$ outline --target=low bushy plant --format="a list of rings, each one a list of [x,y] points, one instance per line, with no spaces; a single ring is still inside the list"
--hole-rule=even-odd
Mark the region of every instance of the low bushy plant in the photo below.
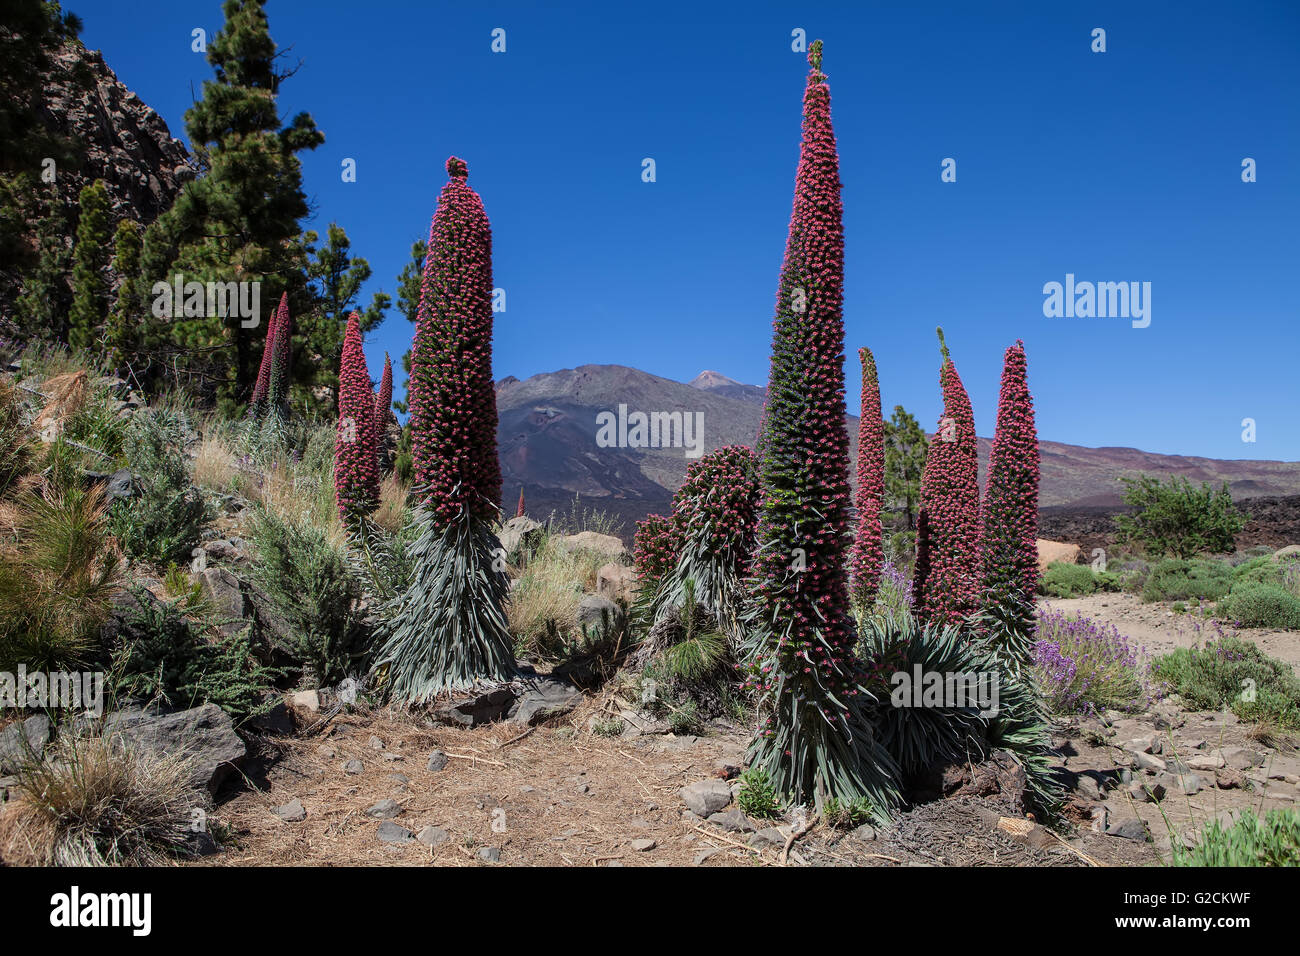
[[[132,588],[132,605],[125,618],[120,644],[112,650],[110,695],[117,700],[128,697],[185,708],[212,701],[241,723],[268,711],[273,704],[273,684],[278,672],[261,664],[254,656],[250,632],[247,628],[230,635],[221,634],[207,607],[190,594],[174,600],[159,602],[141,588]]]
[[[739,809],[748,816],[757,819],[778,819],[781,814],[781,800],[766,773],[760,769],[752,768],[743,772],[740,779],[742,785],[736,792],[736,802]]]
[[[1228,593],[1233,583],[1232,569],[1220,561],[1168,559],[1155,564],[1148,575],[1142,591],[1143,602],[1171,601],[1218,600]]]
[[[160,564],[187,559],[209,517],[208,503],[202,492],[192,485],[182,447],[184,423],[178,416],[163,410],[142,410],[132,418],[126,435],[124,452],[138,481],[138,493],[114,504],[110,518],[110,525],[123,550],[133,558],[150,560]]]
[[[1183,867],[1197,866],[1212,867],[1279,866],[1300,867],[1300,812],[1288,808],[1271,810],[1261,818],[1248,808],[1236,822],[1226,827],[1216,818],[1203,828],[1195,847],[1188,849],[1178,840],[1173,841],[1173,865]]]
[[[261,507],[257,510],[251,538],[260,558],[253,566],[252,577],[279,615],[288,623],[289,637],[274,638],[273,644],[303,671],[303,680],[312,684],[331,682],[346,676],[362,650],[363,631],[357,604],[362,592],[359,583],[352,573],[345,550],[334,542],[327,530],[311,523],[291,521],[273,511]]]
[[[1097,572],[1089,565],[1075,564],[1057,561],[1050,564],[1039,583],[1039,593],[1050,597],[1061,598],[1073,598],[1085,596],[1100,591],[1119,591],[1121,584],[1119,576],[1109,572]]]
[[[1102,625],[1089,618],[1044,608],[1040,611],[1034,657],[1036,676],[1049,708],[1055,713],[1089,713],[1113,709],[1131,711],[1146,708],[1155,692],[1145,678],[1147,670],[1140,651],[1112,625]]]
[[[1221,619],[1234,622],[1240,627],[1264,628],[1300,629],[1300,598],[1279,584],[1265,583],[1251,583],[1245,586],[1236,584],[1228,595],[1218,602],[1214,615]]]
[[[1201,647],[1179,648],[1152,661],[1152,674],[1164,682],[1193,708],[1204,710],[1230,709],[1242,720],[1268,723],[1291,730],[1300,729],[1300,682],[1290,665],[1267,655],[1256,645],[1231,634],[1221,633],[1218,637],[1207,641]]]

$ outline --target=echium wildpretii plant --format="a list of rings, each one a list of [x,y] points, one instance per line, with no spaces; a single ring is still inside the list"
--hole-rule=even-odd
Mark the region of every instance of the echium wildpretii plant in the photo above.
[[[289,409],[289,391],[292,360],[292,321],[286,295],[282,299],[276,318],[266,402],[268,415],[282,418],[287,417]]]
[[[410,550],[417,570],[409,589],[384,608],[376,666],[387,671],[387,685],[394,699],[421,703],[442,692],[511,678],[517,671],[503,605],[508,589],[503,552],[490,524],[500,511],[501,477],[496,444],[497,412],[492,371],[492,249],[490,225],[480,197],[467,183],[467,164],[454,156],[445,164],[450,178],[441,193],[431,227],[424,269],[408,387],[418,535]]]
[[[640,582],[640,588],[653,591],[659,580],[676,562],[678,546],[674,533],[673,518],[657,514],[651,514],[637,523],[633,544],[633,564]]]
[[[1027,666],[1033,654],[1035,623],[1034,595],[1038,580],[1037,545],[1039,469],[1040,460],[1032,397],[1027,385],[1024,343],[1018,340],[1005,354],[995,436],[993,440],[982,515],[983,605],[981,629],[992,650],[1016,666]]]
[[[738,639],[743,586],[755,544],[758,495],[757,462],[753,452],[745,446],[735,445],[716,449],[688,467],[685,479],[673,498],[672,535],[676,553],[669,559],[653,597],[655,618],[661,618],[687,602],[688,581],[691,601],[714,616],[725,634]]]
[[[374,397],[365,358],[358,314],[353,311],[347,322],[342,350],[339,377],[338,421],[336,429],[334,480],[337,506],[341,517],[348,526],[358,526],[358,519],[372,512],[378,503],[379,483]]]
[[[253,392],[246,412],[249,418],[259,418],[265,413],[275,349],[275,338],[281,316],[287,314],[287,293],[283,293],[277,308],[272,313],[267,326],[260,365]]]
[[[391,359],[386,351],[378,392],[375,396],[375,417],[377,434],[381,434],[393,417],[392,406],[393,380]]]
[[[766,773],[778,792],[824,807],[826,801],[867,802],[878,817],[886,817],[894,798],[883,756],[865,716],[854,651],[857,632],[849,611],[846,548],[849,539],[849,460],[844,397],[843,235],[838,156],[831,122],[829,89],[820,68],[822,43],[811,45],[803,109],[803,134],[791,220],[778,291],[767,396],[759,450],[761,499],[744,656],[758,700],[762,722],[748,753],[751,766]]]
[[[857,523],[856,536],[850,560],[850,596],[855,607],[862,611],[870,610],[879,586],[883,555],[881,510],[884,493],[884,424],[882,419],[879,383],[874,356],[865,346],[858,351],[863,373],[860,411],[856,499]]]
[[[922,482],[917,535],[917,555],[913,581],[913,598],[918,619],[927,623],[961,625],[979,609],[981,564],[980,559],[980,503],[978,481],[977,441],[970,402],[939,328],[938,332],[943,360],[940,377],[945,409],[929,447]]]

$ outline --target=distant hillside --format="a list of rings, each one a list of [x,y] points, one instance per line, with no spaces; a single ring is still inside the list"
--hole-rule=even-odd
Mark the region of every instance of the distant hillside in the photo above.
[[[597,442],[597,415],[626,405],[626,412],[700,413],[705,452],[730,444],[753,445],[761,420],[765,388],[743,384],[711,370],[703,372],[690,383],[680,383],[631,368],[614,365],[587,365],[519,380],[512,377],[498,382],[499,440],[506,503],[513,504],[522,485],[532,513],[541,515],[554,508],[567,511],[576,493],[588,504],[619,515],[628,523],[654,511],[665,511],[690,462],[681,447],[655,448],[600,447]],[[1300,462],[1236,461],[1155,454],[1128,448],[1088,448],[1040,440],[1042,464],[1040,503],[1043,508],[1112,507],[1121,503],[1122,476],[1139,474],[1182,475],[1194,481],[1227,482],[1235,498],[1300,495]],[[981,476],[987,464],[992,440],[979,438]],[[857,418],[847,416],[852,455],[856,456]]]

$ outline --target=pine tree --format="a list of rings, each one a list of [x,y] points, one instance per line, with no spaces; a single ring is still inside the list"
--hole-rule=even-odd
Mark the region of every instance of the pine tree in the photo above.
[[[359,297],[362,285],[372,276],[372,270],[367,260],[352,254],[351,241],[341,226],[331,222],[327,229],[325,243],[317,248],[318,234],[312,230],[304,233],[302,240],[307,261],[308,290],[312,298],[310,307],[301,312],[298,331],[302,344],[298,356],[320,356],[293,370],[293,378],[316,389],[338,389],[339,383],[333,371],[338,366],[346,321]],[[391,301],[381,290],[373,295],[370,305],[357,314],[361,333],[366,333],[381,325]]]
[[[225,24],[209,43],[207,56],[216,76],[204,82],[202,96],[185,114],[189,143],[206,174],[186,185],[171,208],[145,231],[142,272],[146,277],[169,278],[180,272],[188,282],[259,282],[263,309],[285,290],[293,303],[307,304],[305,248],[300,238],[300,222],[309,214],[298,153],[318,147],[325,140],[308,113],[300,113],[282,127],[276,101],[286,74],[276,70],[277,48],[270,35],[263,0],[224,0]],[[247,396],[254,384],[254,364],[258,343],[270,326],[265,320],[250,328],[232,309],[227,316],[187,316],[171,323],[172,360],[202,381],[228,405]]]
[[[411,586],[385,610],[385,624],[380,628],[376,666],[385,669],[391,697],[418,704],[442,692],[510,679],[517,672],[503,606],[508,592],[503,549],[490,527],[500,508],[501,478],[496,445],[497,412],[491,366],[493,316],[491,308],[492,270],[490,225],[480,197],[467,183],[468,170],[464,161],[452,156],[446,164],[450,178],[441,193],[431,227],[412,360],[409,425],[413,438],[417,537],[410,550],[417,567]]]
[[[107,323],[105,339],[114,368],[131,364],[146,338],[142,326],[146,323],[141,281],[139,277],[142,234],[138,223],[128,218],[119,222],[113,241],[113,272],[121,278]]]
[[[981,563],[980,558],[980,499],[978,481],[977,441],[970,402],[939,328],[938,332],[943,360],[940,377],[945,409],[935,437],[931,440],[922,483],[917,545],[917,559],[913,581],[913,599],[919,621],[943,625],[960,625],[979,609]]]
[[[110,227],[108,194],[103,180],[98,180],[82,188],[77,199],[80,212],[73,255],[73,300],[69,315],[69,345],[75,349],[87,349],[100,340],[100,330],[107,316],[109,287],[106,272],[108,263]]]
[[[359,519],[373,511],[378,502],[379,484],[374,398],[364,352],[359,315],[354,312],[348,319],[342,349],[339,376],[339,398],[335,450],[335,481],[336,500],[340,515],[348,525],[356,525]]]
[[[890,420],[884,424],[885,452],[885,493],[891,507],[901,512],[905,529],[911,532],[915,529],[922,477],[928,450],[928,440],[917,420],[900,405],[896,405]]]
[[[37,222],[36,233],[38,250],[36,267],[23,279],[22,292],[17,304],[19,323],[27,336],[34,339],[64,339],[66,334],[66,316],[70,299],[68,281],[71,252],[67,239],[67,217],[58,199],[48,199],[44,204],[45,212]]]
[[[417,322],[424,265],[427,252],[427,242],[420,238],[412,244],[410,260],[406,263],[398,277],[397,307],[412,325]],[[402,356],[401,365],[408,378],[405,388],[406,398],[395,403],[394,407],[403,413],[409,411],[409,378],[412,366],[411,362],[412,352],[409,348]]]
[[[1005,352],[996,429],[991,452],[982,519],[984,628],[992,646],[1015,664],[1027,665],[1032,649],[1034,629],[1034,595],[1038,581],[1037,545],[1039,466],[1040,461],[1032,397],[1027,384],[1024,344],[1019,340]]]
[[[845,547],[849,537],[849,458],[845,414],[842,298],[843,232],[837,150],[831,122],[829,89],[821,69],[821,41],[811,44],[803,113],[803,134],[792,215],[780,279],[760,454],[761,503],[754,568],[753,614],[746,652],[763,720],[749,753],[751,766],[765,771],[778,792],[824,806],[826,799],[868,800],[881,817],[894,800],[880,766],[889,759],[873,741],[858,683],[854,649],[857,631],[849,614]]]
[[[851,601],[860,609],[869,610],[875,598],[883,561],[881,511],[884,492],[884,424],[882,419],[879,383],[875,361],[870,349],[862,348],[858,351],[863,375],[860,413],[857,473],[858,482],[856,496],[857,530],[850,566],[850,585]]]

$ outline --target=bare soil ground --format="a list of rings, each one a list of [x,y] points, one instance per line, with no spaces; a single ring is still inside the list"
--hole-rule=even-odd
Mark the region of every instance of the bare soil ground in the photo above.
[[[386,710],[341,714],[314,735],[267,738],[240,785],[226,788],[214,813],[228,848],[196,865],[464,865],[503,865],[549,866],[834,865],[887,866],[1078,866],[1155,865],[1170,858],[1172,840],[1187,842],[1210,820],[1294,805],[1300,794],[1300,758],[1291,742],[1264,737],[1229,713],[1188,713],[1165,701],[1148,712],[1063,721],[1055,734],[1058,772],[1071,789],[1065,814],[1072,824],[1053,835],[1040,826],[1027,835],[1013,832],[1023,820],[1017,795],[970,783],[944,799],[914,807],[886,828],[831,829],[822,824],[796,838],[785,855],[785,841],[800,825],[796,819],[750,821],[764,836],[724,828],[690,813],[679,794],[683,786],[703,779],[733,776],[743,759],[746,729],[719,721],[703,737],[653,734],[601,737],[591,731],[602,702],[590,695],[573,713],[531,731],[509,721],[469,730],[430,724],[422,715]],[[1192,618],[1123,593],[1049,602],[1115,625],[1154,655],[1203,639]],[[1152,755],[1176,772],[1180,763],[1223,752],[1249,767],[1194,771],[1201,786],[1194,794],[1170,792],[1160,804],[1133,799],[1130,782],[1155,783],[1159,774],[1136,766],[1133,739],[1151,739]],[[402,807],[393,822],[415,835],[426,827],[442,828],[449,837],[438,845],[381,842],[368,808],[387,797]],[[1300,666],[1300,635],[1283,631],[1240,631],[1275,656]],[[1149,842],[1107,834],[1105,828],[1136,819],[1145,823]],[[287,823],[271,811],[297,798],[308,811],[305,821]],[[436,749],[448,755],[445,769],[428,770],[428,757]],[[349,760],[361,761],[360,773],[344,772]]]
[[[1189,647],[1215,636],[1214,623],[1191,613],[1177,613],[1166,603],[1143,603],[1138,596],[1126,593],[1099,593],[1080,598],[1040,600],[1039,605],[1070,613],[1078,613],[1104,624],[1112,624],[1154,657],[1180,647]],[[1244,629],[1233,629],[1242,639],[1252,641],[1268,654],[1286,662],[1300,670],[1300,632],[1272,629]]]

